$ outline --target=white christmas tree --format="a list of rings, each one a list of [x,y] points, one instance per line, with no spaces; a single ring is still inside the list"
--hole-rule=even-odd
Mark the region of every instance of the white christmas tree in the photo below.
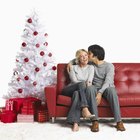
[[[56,82],[56,66],[55,61],[51,52],[50,51],[49,52],[47,38],[48,40],[48,35],[47,33],[43,31],[43,26],[39,23],[39,19],[37,14],[35,13],[37,12],[32,12],[31,16],[27,16],[25,27],[22,37],[21,49],[18,53],[16,57],[16,67],[13,71],[13,75],[10,83],[8,84],[9,86],[8,94],[3,97],[7,99],[10,98],[20,97],[22,98],[32,96],[32,97],[36,97],[42,100],[44,100],[45,96],[44,95],[44,87],[48,85],[55,84]]]

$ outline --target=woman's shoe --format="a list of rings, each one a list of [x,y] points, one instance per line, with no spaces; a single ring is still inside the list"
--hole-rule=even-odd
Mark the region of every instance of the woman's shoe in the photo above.
[[[83,118],[87,120],[92,120],[90,121],[95,120],[95,115],[93,114],[88,115],[88,117],[83,111],[82,114]]]
[[[83,118],[85,119],[92,120],[90,121],[95,120],[95,114],[91,114],[86,106],[84,109],[83,107],[82,114]]]
[[[84,117],[84,119],[94,121],[96,119],[94,114],[91,114],[91,115]]]

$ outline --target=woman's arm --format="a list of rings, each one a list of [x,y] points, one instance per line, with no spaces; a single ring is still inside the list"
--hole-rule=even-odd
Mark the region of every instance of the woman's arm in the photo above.
[[[70,65],[70,71],[68,72],[69,76],[70,79],[72,83],[76,83],[80,81],[77,80],[76,74],[75,67],[77,65],[72,66],[74,65]]]

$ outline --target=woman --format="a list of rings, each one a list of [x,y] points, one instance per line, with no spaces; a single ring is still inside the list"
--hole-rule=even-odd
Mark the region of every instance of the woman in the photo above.
[[[86,91],[87,87],[92,85],[92,81],[94,76],[94,66],[90,65],[88,65],[88,52],[86,51],[87,50],[81,49],[76,52],[76,57],[77,65],[71,65],[70,67],[70,71],[68,72],[71,82],[70,84],[63,89],[62,94],[66,96],[72,97],[72,100],[78,99],[76,103],[78,104],[76,105],[72,105],[69,112],[67,117],[67,121],[72,124],[73,124],[72,130],[74,131],[78,131],[79,129],[79,125],[81,113],[82,113],[82,116],[87,119],[94,119],[95,115],[92,115],[89,110],[88,107],[89,107],[88,102],[86,98]],[[78,98],[73,97],[73,96],[77,96]]]

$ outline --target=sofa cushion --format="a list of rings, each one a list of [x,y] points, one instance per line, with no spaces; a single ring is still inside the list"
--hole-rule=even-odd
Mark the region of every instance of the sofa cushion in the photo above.
[[[123,107],[127,107],[132,106],[130,107],[135,106],[140,106],[140,94],[120,94],[119,96],[118,94],[119,102],[120,106]],[[109,107],[109,102],[108,104],[107,100],[102,98],[101,103],[99,106],[102,107]]]
[[[118,96],[120,105],[121,107],[125,107],[125,106],[127,107],[132,106],[130,107],[135,106],[140,106],[140,94],[123,94]],[[71,98],[63,95],[58,95],[57,102],[57,104],[65,106],[71,106]],[[108,107],[110,106],[106,99],[102,98],[101,103],[99,106],[100,107]]]
[[[123,94],[118,96],[119,98],[120,106],[124,107],[125,106],[132,106],[130,107],[135,106],[140,106],[140,94],[136,94],[134,93],[132,94]]]
[[[71,97],[66,96],[62,95],[58,95],[57,98],[57,103],[58,105],[71,106]]]

